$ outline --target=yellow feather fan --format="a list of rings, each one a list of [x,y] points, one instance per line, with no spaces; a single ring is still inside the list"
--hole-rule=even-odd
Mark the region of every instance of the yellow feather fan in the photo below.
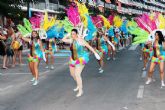
[[[114,26],[118,28],[122,26],[122,20],[119,16],[115,16],[113,20],[114,24]]]
[[[158,19],[159,23],[159,27],[157,28],[161,29],[165,29],[165,19],[162,14],[159,14]]]
[[[51,20],[49,20],[48,15],[47,11],[46,13],[45,11],[44,20],[41,26],[41,28],[42,28],[46,31],[53,26],[54,26],[56,19],[57,18],[52,17]]]

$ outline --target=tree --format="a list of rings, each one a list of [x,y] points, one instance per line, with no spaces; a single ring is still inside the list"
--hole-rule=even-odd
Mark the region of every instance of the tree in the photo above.
[[[32,2],[36,2],[39,0],[0,0],[0,14],[5,15],[3,16],[8,16],[13,18],[21,16],[23,14],[20,6],[22,6],[26,4],[27,4],[28,8],[28,12],[29,10],[29,6],[31,5],[28,5]]]
[[[19,9],[18,5],[22,3],[18,0],[1,0],[0,3],[0,13],[3,15],[7,16],[11,15],[11,14],[15,16],[18,12],[19,10]]]

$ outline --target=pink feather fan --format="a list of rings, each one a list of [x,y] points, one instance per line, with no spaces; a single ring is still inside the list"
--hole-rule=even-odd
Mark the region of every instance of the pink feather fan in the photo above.
[[[111,15],[108,17],[108,19],[111,25],[113,25],[113,21],[114,17],[115,16]]]
[[[76,4],[71,4],[69,8],[67,10],[66,8],[68,18],[70,22],[71,22],[74,27],[75,27],[79,24],[81,23],[80,14],[79,16],[78,7],[77,8]]]
[[[91,17],[93,22],[97,28],[99,28],[103,27],[103,21],[101,17],[99,16],[93,16]]]
[[[40,28],[40,25],[43,19],[43,14],[42,13],[39,13],[35,14],[35,16],[30,18],[31,19],[29,19],[32,25],[32,27],[33,29]]]
[[[148,24],[149,21],[150,23],[150,21],[147,17],[146,19],[144,14],[136,18],[135,19],[135,20],[140,28],[141,28],[150,33],[152,30]]]

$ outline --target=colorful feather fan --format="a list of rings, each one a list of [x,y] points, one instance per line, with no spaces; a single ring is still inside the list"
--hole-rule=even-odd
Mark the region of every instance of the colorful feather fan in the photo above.
[[[78,7],[77,6],[72,4],[73,5],[69,5],[71,6],[67,9],[66,8],[67,12],[67,15],[69,20],[73,25],[75,28],[81,21],[80,16],[78,11]]]
[[[92,20],[94,24],[97,28],[102,28],[103,26],[103,21],[101,17],[97,16],[92,16]]]
[[[85,4],[83,3],[76,2],[78,9],[78,11],[81,17],[84,15],[89,15],[89,13],[87,8]]]
[[[115,27],[120,28],[122,25],[122,20],[119,16],[115,16],[113,20],[114,24]]]
[[[45,12],[43,24],[42,23],[41,28],[45,30],[46,31],[50,28],[55,25],[55,18],[53,16],[50,21],[49,19],[48,16],[48,14],[49,13]]]
[[[17,27],[17,28],[21,33],[23,36],[23,37],[27,37],[27,36],[31,35],[32,29],[31,23],[30,23],[28,19],[24,18],[23,20],[24,24],[24,26],[23,26],[19,24]]]
[[[95,26],[92,21],[91,17],[88,15],[86,15],[88,22],[88,26],[87,27],[88,31],[87,32],[87,36],[85,38],[86,41],[92,40],[94,36],[94,34],[97,30]]]
[[[158,17],[158,21],[159,23],[158,28],[161,29],[165,29],[165,19],[162,14],[159,14]]]
[[[41,22],[43,21],[44,17],[44,15],[40,13],[36,13],[34,17],[32,17],[29,19],[32,25],[32,28],[35,29],[40,28]]]
[[[113,22],[114,16],[110,15],[108,18],[108,19],[110,23],[110,25],[113,25]]]
[[[114,37],[115,36],[114,33],[114,29],[111,25],[110,30],[109,28],[107,32],[109,37]]]
[[[70,33],[73,28],[74,28],[73,25],[72,25],[67,17],[65,17],[65,18],[62,22],[63,25],[66,32]]]
[[[98,15],[102,18],[104,25],[104,27],[107,29],[109,29],[111,25],[110,24],[110,23],[107,18],[106,18],[102,15]]]
[[[146,31],[138,27],[138,26],[135,21],[131,20],[133,21],[129,21],[127,27],[128,25],[128,32],[136,36],[133,41],[133,44],[137,44],[144,43],[148,40],[149,33]]]
[[[122,27],[121,25],[120,30],[125,34],[127,34],[128,33],[127,26],[128,21],[127,20],[123,20]]]
[[[54,38],[58,38],[58,32],[56,26],[51,27],[46,33],[47,33],[47,38],[49,39]]]

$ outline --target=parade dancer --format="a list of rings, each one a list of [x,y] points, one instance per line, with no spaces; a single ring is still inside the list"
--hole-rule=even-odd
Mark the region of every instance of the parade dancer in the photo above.
[[[115,60],[117,59],[115,58],[116,52],[118,52],[119,47],[120,35],[118,31],[116,33],[115,31],[115,36],[111,38],[111,42],[112,42],[116,49],[117,50],[111,49],[113,48],[110,49],[112,54],[111,55],[112,59]],[[108,60],[108,59],[107,58],[107,60]]]
[[[143,61],[144,65],[142,70],[145,71],[146,69],[147,64],[152,55],[152,50],[153,50],[150,45],[151,44],[144,44],[144,45],[141,51],[142,51]]]
[[[151,61],[150,68],[148,73],[148,77],[146,83],[146,84],[150,84],[152,81],[152,77],[155,67],[158,63],[159,66],[160,76],[161,81],[161,85],[162,87],[165,86],[164,81],[164,58],[165,60],[164,55],[164,51],[163,53],[165,46],[165,44],[163,35],[161,31],[156,31],[155,36],[155,41],[153,43],[153,55]]]
[[[104,64],[104,55],[108,53],[108,47],[108,46],[113,47],[112,48],[112,50],[116,50],[115,49],[114,45],[110,42],[108,38],[105,34],[106,33],[104,33],[101,31],[99,31],[96,36],[95,41],[96,39],[96,50],[99,54],[101,57],[100,61],[99,59],[98,61],[100,66],[99,71],[99,73],[103,73],[104,72],[103,68]],[[107,47],[107,42],[108,44],[108,45]]]
[[[50,60],[51,66],[50,67],[53,71],[54,68],[53,64],[54,66],[54,54],[57,50],[57,47],[55,42],[55,38],[50,38],[52,39],[47,39],[44,46],[45,48],[46,60],[47,58],[46,62],[47,66],[44,68],[48,69],[49,68],[49,62],[48,58],[49,60],[49,54],[50,56]]]
[[[28,54],[28,56],[29,68],[31,72],[33,77],[31,81],[33,82],[33,85],[37,85],[38,84],[39,74],[39,65],[41,58],[44,58],[44,53],[43,55],[44,51],[42,45],[42,43],[37,32],[38,31],[32,31],[31,36],[31,38],[22,37],[21,35],[21,39],[30,44],[30,54]]]
[[[77,83],[77,87],[73,90],[76,91],[78,91],[78,94],[75,96],[79,97],[83,95],[83,86],[81,74],[85,66],[89,60],[89,53],[87,53],[87,52],[84,47],[85,47],[94,53],[94,54],[98,60],[100,60],[100,56],[97,53],[83,38],[78,35],[78,33],[77,29],[72,29],[71,34],[71,38],[69,34],[65,36],[62,40],[62,41],[70,44],[70,48],[72,55],[71,55],[69,63],[70,73],[73,78],[76,82]]]
[[[103,68],[104,64],[104,55],[108,53],[108,48],[106,43],[104,39],[103,33],[99,32],[98,32],[95,39],[94,39],[96,42],[96,48],[97,54],[98,52],[101,58],[102,59],[98,60],[99,66],[100,64],[99,73],[103,73],[104,72]]]

